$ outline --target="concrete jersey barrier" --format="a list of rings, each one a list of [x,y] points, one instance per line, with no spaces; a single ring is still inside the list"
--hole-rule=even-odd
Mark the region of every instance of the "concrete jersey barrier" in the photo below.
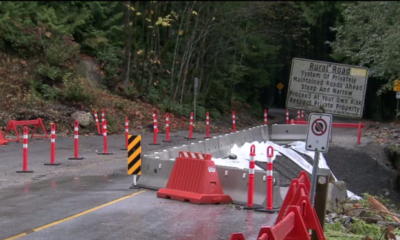
[[[184,145],[147,155],[142,158],[142,174],[138,181],[138,186],[143,188],[155,190],[166,187],[169,178],[175,162],[174,160],[178,157],[180,151],[187,151],[207,153],[211,154],[216,158],[227,158],[234,144],[240,147],[246,142],[261,141],[265,141],[270,140],[268,126],[264,125],[237,132],[218,136],[188,145]],[[216,166],[224,192],[232,197],[234,203],[243,205],[247,205],[247,198],[248,170],[221,166]],[[264,206],[266,199],[266,181],[265,172],[261,171],[256,171],[255,176],[255,181],[254,204],[257,206]],[[279,208],[282,202],[280,195],[280,187],[279,172],[274,172],[275,185],[274,188],[274,207]]]
[[[274,124],[273,126],[272,124],[271,135],[271,141],[305,141],[307,135],[308,125],[302,125],[282,124]]]

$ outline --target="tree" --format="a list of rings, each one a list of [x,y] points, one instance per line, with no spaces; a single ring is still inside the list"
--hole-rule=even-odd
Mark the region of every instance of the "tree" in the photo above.
[[[330,43],[334,51],[333,57],[338,60],[357,65],[364,66],[369,68],[369,76],[376,80],[381,81],[382,85],[377,94],[379,95],[392,89],[394,79],[398,78],[400,73],[400,45],[397,43],[400,38],[400,3],[396,1],[392,2],[361,2],[349,4],[343,13],[344,19],[344,23],[332,29],[336,34],[336,40]]]

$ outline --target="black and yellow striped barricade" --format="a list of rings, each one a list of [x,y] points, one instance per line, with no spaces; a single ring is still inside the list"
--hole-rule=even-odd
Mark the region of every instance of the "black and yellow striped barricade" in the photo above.
[[[135,189],[140,188],[137,186],[138,174],[140,177],[141,173],[141,166],[142,162],[141,155],[141,135],[129,135],[128,140],[128,147],[127,152],[128,150],[127,163],[127,174],[129,175],[133,175],[133,183],[130,189]]]

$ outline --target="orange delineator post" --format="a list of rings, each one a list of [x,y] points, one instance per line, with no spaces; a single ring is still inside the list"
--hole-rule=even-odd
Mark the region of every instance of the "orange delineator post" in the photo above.
[[[174,166],[168,181],[166,188],[161,188],[157,193],[157,197],[161,198],[165,198],[182,201],[188,201],[196,204],[231,203],[232,201],[230,196],[224,194],[216,168],[214,163],[211,159],[211,154],[199,153],[192,153],[188,154],[185,152],[180,152],[179,157],[176,158]],[[199,156],[199,158],[194,158],[194,156]]]

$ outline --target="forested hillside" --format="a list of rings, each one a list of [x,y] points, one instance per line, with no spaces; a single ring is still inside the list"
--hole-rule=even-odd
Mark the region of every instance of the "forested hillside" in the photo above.
[[[282,99],[278,98],[277,83],[281,82],[287,86],[292,58],[297,57],[328,61],[336,61],[367,66],[373,69],[368,88],[367,99],[375,98],[381,85],[397,77],[397,32],[390,34],[399,25],[398,2],[289,2],[167,1],[111,1],[69,1],[61,2],[39,1],[24,2],[2,1],[0,5],[0,105],[0,126],[5,124],[10,117],[19,117],[21,113],[35,109],[39,112],[52,111],[47,118],[52,121],[63,121],[57,115],[68,112],[70,107],[88,111],[105,107],[112,116],[111,123],[128,116],[139,124],[142,118],[151,123],[151,105],[161,112],[169,111],[178,116],[188,116],[193,109],[194,89],[194,77],[199,79],[197,119],[204,119],[206,110],[216,120],[233,109],[254,117],[262,118],[263,108],[284,107],[286,92],[284,88]],[[365,117],[393,117],[393,109],[380,108],[385,102],[367,100]],[[91,84],[80,71],[82,61],[91,62],[98,74],[98,84]]]

